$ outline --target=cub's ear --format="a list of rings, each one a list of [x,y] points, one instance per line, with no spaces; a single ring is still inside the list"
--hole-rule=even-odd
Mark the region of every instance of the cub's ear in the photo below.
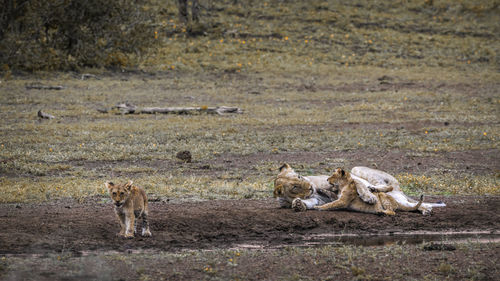
[[[290,165],[286,163],[284,163],[279,169],[280,173],[283,169],[291,169]]]
[[[133,181],[129,180],[127,184],[125,186],[126,189],[129,190],[130,190],[133,184]]]
[[[340,172],[343,177],[346,175],[346,171],[345,173],[344,169],[340,169]]]
[[[105,186],[109,189],[113,187],[114,186],[113,182],[105,182]]]

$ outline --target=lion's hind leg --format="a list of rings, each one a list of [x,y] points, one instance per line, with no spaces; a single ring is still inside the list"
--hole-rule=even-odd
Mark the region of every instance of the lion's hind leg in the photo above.
[[[356,191],[360,199],[364,202],[368,204],[375,204],[377,201],[377,197],[371,192],[370,187],[371,186],[372,186],[369,182],[364,179],[363,179],[351,174],[351,178],[355,181]]]
[[[383,192],[385,193],[393,191],[394,188],[392,186],[388,185],[374,185],[367,187],[373,192]]]
[[[393,198],[386,194],[382,192],[383,193],[377,193],[378,198],[380,203],[380,212],[386,215],[392,216],[396,215],[395,211],[394,210],[394,206],[398,206],[396,201]]]
[[[142,231],[141,235],[144,237],[151,237],[152,235],[149,228],[148,213],[149,212],[145,211],[142,214]]]

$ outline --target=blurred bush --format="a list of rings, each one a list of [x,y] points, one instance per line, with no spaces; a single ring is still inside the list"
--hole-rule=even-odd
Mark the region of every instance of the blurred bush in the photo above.
[[[10,68],[30,71],[39,70],[77,70],[83,67],[96,67],[119,68],[130,66],[132,57],[136,57],[148,48],[154,42],[154,32],[152,27],[153,17],[152,13],[145,10],[139,0],[0,0],[0,64]]]

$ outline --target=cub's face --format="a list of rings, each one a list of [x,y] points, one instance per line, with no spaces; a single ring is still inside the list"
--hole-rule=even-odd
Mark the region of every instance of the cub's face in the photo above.
[[[117,207],[121,207],[127,199],[129,197],[132,185],[132,181],[127,182],[129,183],[122,184],[118,184],[116,185],[111,182],[106,182],[105,185],[108,188],[110,196],[113,201],[114,205]]]
[[[341,168],[337,168],[333,173],[328,179],[328,181],[334,188],[338,190],[340,185],[343,185],[348,179],[348,174]]]
[[[309,197],[313,192],[313,188],[311,184],[302,177],[296,173],[288,164],[284,164],[280,169],[280,173],[273,183],[275,188],[273,194],[275,198],[279,197],[292,199],[296,198],[300,198],[304,199]]]

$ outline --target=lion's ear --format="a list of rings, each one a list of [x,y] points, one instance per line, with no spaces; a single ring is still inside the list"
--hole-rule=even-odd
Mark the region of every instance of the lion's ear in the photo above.
[[[273,192],[273,195],[275,198],[281,196],[283,194],[283,190],[281,189],[283,189],[281,185],[278,186],[277,185]]]
[[[340,174],[344,177],[345,177],[345,173],[344,169],[340,168],[339,167],[340,171]]]
[[[340,172],[343,178],[346,174],[347,173],[343,170],[345,169],[340,169]]]
[[[280,173],[283,169],[291,169],[290,165],[286,163],[284,163],[279,169]]]
[[[105,182],[105,186],[109,189],[110,189],[114,186],[113,182]]]
[[[129,180],[127,184],[125,186],[126,189],[129,190],[130,190],[133,184],[133,181]]]

